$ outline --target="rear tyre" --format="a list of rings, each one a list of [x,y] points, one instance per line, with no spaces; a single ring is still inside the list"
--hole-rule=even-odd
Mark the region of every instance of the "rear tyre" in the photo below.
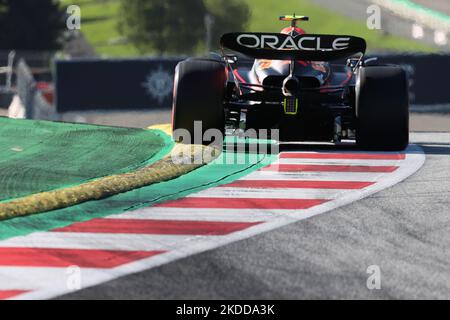
[[[207,139],[203,141],[204,133],[210,129],[216,129],[220,131],[223,138],[224,128],[224,106],[223,106],[227,76],[225,67],[223,63],[217,61],[201,59],[189,59],[178,64],[175,72],[174,91],[172,115],[172,122],[174,133],[173,137],[176,141],[189,144],[194,143],[209,144],[212,142]],[[174,130],[185,129],[190,135],[190,141],[186,141],[184,135],[180,140],[180,135]],[[201,129],[197,126],[197,133],[194,129],[194,123],[201,120]]]
[[[357,122],[356,139],[357,143],[360,147],[365,149],[394,151],[403,150],[408,146],[409,140],[409,103],[408,84],[405,71],[399,67],[395,66],[374,66],[360,68],[356,89],[356,112]]]

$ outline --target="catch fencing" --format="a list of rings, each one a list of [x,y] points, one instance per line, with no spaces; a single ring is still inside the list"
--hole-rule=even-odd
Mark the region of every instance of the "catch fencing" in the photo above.
[[[41,91],[37,90],[37,83],[29,67],[24,59],[21,59],[17,65],[16,69],[17,83],[16,81],[17,91],[17,95],[9,109],[9,116],[13,118],[39,119],[52,120],[56,120],[60,119],[55,110],[54,106],[47,102],[42,95]]]

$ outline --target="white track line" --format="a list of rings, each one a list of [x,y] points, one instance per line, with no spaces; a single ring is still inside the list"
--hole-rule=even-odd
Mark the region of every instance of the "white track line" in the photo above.
[[[351,181],[374,182],[379,180],[389,173],[363,172],[286,172],[264,171],[256,171],[240,179],[243,180],[303,180],[334,181]]]
[[[175,208],[153,207],[148,207],[150,208],[141,209],[120,214],[108,216],[107,219],[120,219],[165,220],[175,220],[198,221],[209,221],[232,222],[248,222],[265,221],[271,219],[276,218],[277,214],[268,212],[265,210],[243,209],[218,209],[214,208],[210,209],[186,208]]]
[[[273,164],[304,164],[327,165],[344,165],[377,166],[396,166],[403,160],[375,160],[371,159],[367,160],[353,159],[310,159],[282,158]]]
[[[278,188],[274,189],[266,189],[223,187],[211,188],[189,196],[191,198],[208,197],[231,198],[248,198],[263,199],[261,198],[270,199],[333,199],[341,197],[347,193],[355,192],[352,190],[333,189],[301,188],[282,189]]]
[[[172,250],[197,237],[196,236],[180,235],[155,235],[133,234],[88,233],[66,232],[37,232],[26,236],[15,237],[0,242],[0,247],[42,248],[79,249],[123,250],[127,251],[138,250],[150,251],[157,250]]]
[[[0,278],[1,290],[15,290],[18,288],[25,290],[44,290],[48,292],[55,290],[68,293],[72,291],[69,284],[71,278],[70,277],[73,273],[74,269],[70,268],[46,267],[20,267],[16,266],[10,267],[2,267],[0,269]],[[81,270],[80,278],[82,288],[91,281],[84,283],[83,279],[87,280],[92,278],[101,279],[107,279],[111,277],[110,270],[87,268],[82,268]]]

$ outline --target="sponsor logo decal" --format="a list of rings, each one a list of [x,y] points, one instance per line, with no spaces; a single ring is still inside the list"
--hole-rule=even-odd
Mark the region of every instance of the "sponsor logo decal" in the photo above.
[[[285,37],[274,35],[241,34],[236,39],[238,44],[245,47],[253,49],[263,49],[286,50],[318,51],[338,51],[348,49],[350,45],[349,42],[351,37],[340,37],[336,38],[332,41],[331,46],[324,46],[322,37],[318,36],[304,36],[304,35],[296,37],[289,36]]]
[[[147,93],[161,104],[168,98],[171,96],[173,87],[173,78],[171,74],[167,71],[160,65],[157,70],[151,71],[147,76],[145,82],[142,83],[142,85],[145,89]]]

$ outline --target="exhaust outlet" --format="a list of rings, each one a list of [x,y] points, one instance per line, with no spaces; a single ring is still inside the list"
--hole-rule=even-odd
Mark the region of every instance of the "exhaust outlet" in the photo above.
[[[298,94],[300,86],[299,80],[295,77],[293,76],[289,76],[283,81],[283,85],[282,90],[284,96],[290,97],[295,96]]]

